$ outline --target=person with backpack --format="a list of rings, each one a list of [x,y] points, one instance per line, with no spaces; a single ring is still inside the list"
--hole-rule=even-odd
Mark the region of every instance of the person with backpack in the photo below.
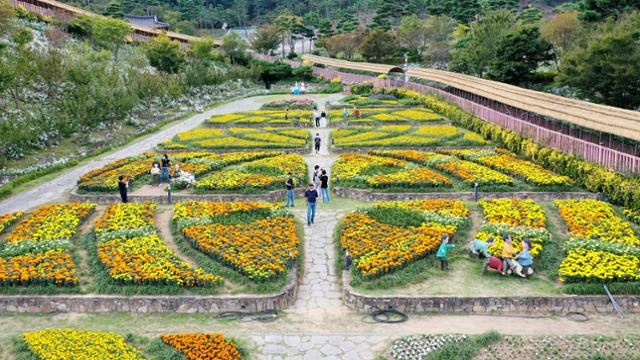
[[[315,189],[319,189],[321,184],[320,175],[321,177],[321,171],[319,165],[315,165],[312,180],[315,187]]]
[[[323,203],[330,203],[330,198],[328,190],[328,182],[329,178],[326,170],[322,168],[320,179],[321,183],[320,188],[321,192],[321,196]]]
[[[316,133],[316,135],[314,138],[314,146],[316,154],[317,155],[319,154],[321,143],[321,138],[319,134],[320,133]]]
[[[294,207],[294,193],[295,185],[292,174],[290,171],[288,174],[288,178],[285,183],[286,188],[287,192],[287,201],[285,207],[289,206]]]
[[[309,184],[309,189],[305,192],[305,196],[307,203],[307,221],[309,227],[314,221],[316,210],[316,201],[319,195],[315,189],[313,184]]]

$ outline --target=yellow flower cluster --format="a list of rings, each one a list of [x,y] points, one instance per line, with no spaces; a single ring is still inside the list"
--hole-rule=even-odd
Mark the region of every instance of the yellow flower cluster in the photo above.
[[[342,137],[338,137],[334,136],[335,141],[333,142],[337,146],[343,146],[347,144],[366,142],[384,137],[389,136],[389,133],[385,132],[377,131],[367,131],[365,132],[361,132],[353,135]]]
[[[387,125],[379,127],[379,130],[386,132],[405,132],[411,129],[411,125]]]
[[[18,285],[22,286],[37,285],[73,286],[78,284],[78,278],[76,272],[76,266],[68,250],[58,249],[54,249],[41,253],[28,253],[24,255],[16,256],[8,258],[0,258],[0,286],[13,286]]]
[[[309,137],[309,133],[301,134],[302,129],[269,128],[231,127],[223,129],[210,129],[206,128],[190,130],[186,132],[177,134],[171,141],[160,143],[159,145],[164,148],[170,148],[177,144],[185,146],[179,148],[210,149],[256,149],[297,148],[306,146]]]
[[[403,201],[381,202],[374,203],[373,206],[380,207],[397,207],[409,210],[428,212],[433,212],[441,215],[445,215],[457,217],[467,218],[470,213],[469,209],[465,206],[463,202],[458,200],[433,199],[435,200],[423,200]]]
[[[217,275],[209,274],[198,268],[194,269],[187,263],[179,259],[175,253],[165,245],[157,235],[150,235],[127,238],[118,238],[98,243],[98,256],[101,262],[105,266],[110,277],[118,283],[140,285],[173,285],[189,287],[206,287],[221,284],[223,279]]]
[[[382,275],[403,267],[433,251],[440,243],[442,234],[452,235],[456,230],[455,226],[432,223],[425,223],[418,227],[403,228],[382,223],[360,212],[354,212],[346,216],[343,222],[340,238],[342,249],[348,249],[357,270],[365,277],[371,278]]]
[[[223,131],[221,129],[201,128],[198,128],[191,130],[180,133],[176,135],[176,139],[180,141],[187,141],[206,138],[213,137],[218,137],[223,135]]]
[[[487,144],[489,143],[482,135],[472,132],[465,132],[463,135],[463,140],[466,140],[470,142],[474,142],[479,144],[479,145],[483,144]]]
[[[232,122],[233,122],[246,116],[243,114],[223,114],[221,115],[216,115],[209,118],[208,122],[214,124],[226,124]]]
[[[408,165],[408,163],[402,160],[395,159],[377,156],[366,155],[354,153],[345,153],[340,155],[333,168],[333,176],[337,179],[344,180],[353,178],[362,174],[363,171],[370,167],[376,167],[381,166],[402,168]]]
[[[285,217],[278,217],[271,219],[265,219],[245,224],[225,225],[213,223],[208,225],[187,227],[183,229],[183,233],[192,243],[199,250],[216,258],[245,274],[250,278],[257,281],[263,281],[271,279],[286,272],[288,267],[298,255],[299,238],[296,233],[296,226],[293,218]]]
[[[146,227],[152,227],[154,223],[154,215],[156,207],[155,203],[119,203],[108,206],[103,215],[96,223],[95,232],[99,233],[115,231],[126,229],[134,229]]]
[[[458,134],[458,130],[455,126],[447,125],[432,125],[428,126],[421,126],[416,129],[415,134],[418,135],[440,137],[450,137],[454,136]]]
[[[24,215],[24,211],[17,211],[19,212],[1,214],[0,217],[0,234],[1,234],[14,223]]]
[[[19,222],[15,229],[7,236],[6,242],[13,243],[29,240],[36,241],[41,241],[61,239],[71,239],[75,234],[79,225],[95,208],[97,204],[83,203],[70,203],[68,204],[59,204],[43,205],[39,207]]]
[[[272,125],[279,124],[292,125],[308,119],[311,115],[311,111],[300,110],[298,109],[289,111],[288,115],[288,119],[285,119],[286,110],[258,110],[239,113],[218,115],[214,116],[207,120],[207,123],[214,126],[233,124],[260,125],[268,124]]]
[[[594,280],[598,282],[609,281],[636,281],[640,280],[640,259],[634,256],[628,255],[619,255],[608,252],[583,249],[578,248],[569,252],[567,256],[562,262],[559,269],[560,280],[566,282],[580,282],[586,280]]]
[[[430,161],[438,159],[445,159],[450,158],[445,155],[440,154],[432,152],[426,152],[414,150],[371,150],[369,154],[400,159],[415,162],[421,164],[425,164]]]
[[[404,110],[396,111],[395,114],[409,119],[412,121],[433,121],[442,120],[442,117],[434,113],[430,109],[422,108],[415,108],[417,109]]]
[[[262,172],[268,174],[285,177],[290,171],[296,178],[304,178],[307,172],[306,162],[302,156],[298,154],[283,154],[278,156],[260,159],[245,163],[241,166],[251,172]]]
[[[538,185],[569,185],[574,183],[569,177],[558,175],[536,164],[529,161],[519,159],[512,155],[506,153],[501,155],[489,156],[476,158],[475,161],[491,167],[525,179],[525,181]]]
[[[176,221],[184,219],[220,216],[238,212],[249,212],[262,209],[277,209],[282,207],[282,203],[252,202],[211,202],[189,201],[176,203],[172,220]]]
[[[267,189],[274,186],[276,184],[284,181],[282,178],[273,176],[256,173],[250,173],[237,169],[227,169],[225,170],[215,172],[197,181],[195,185],[195,189],[208,190],[235,190],[245,188]]]
[[[120,360],[143,360],[144,358],[140,352],[131,345],[127,343],[123,337],[110,332],[67,329],[45,329],[37,331],[28,332],[21,335],[21,340],[24,341],[28,349],[36,358],[44,360],[66,360],[70,359],[81,360],[107,359]]]
[[[375,187],[385,187],[394,186],[407,187],[430,186],[450,186],[451,182],[448,178],[432,170],[425,168],[418,168],[414,169],[394,173],[371,176],[366,180],[369,185]]]
[[[629,223],[625,221],[615,213],[615,211],[609,203],[597,200],[556,200],[555,203],[558,206],[560,214],[566,223],[572,236],[587,239],[596,238],[602,241],[634,245],[640,245],[640,241]]]
[[[452,174],[460,178],[469,183],[473,183],[476,182],[482,185],[491,184],[502,184],[511,185],[513,182],[513,178],[481,165],[476,164],[472,162],[464,160],[456,160],[454,161],[439,163],[435,165],[436,168]]]

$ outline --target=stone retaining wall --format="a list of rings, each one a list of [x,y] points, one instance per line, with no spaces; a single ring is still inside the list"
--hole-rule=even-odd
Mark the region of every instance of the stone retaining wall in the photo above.
[[[347,198],[364,201],[402,201],[422,199],[445,199],[469,201],[474,201],[474,196],[473,192],[444,192],[422,193],[388,193],[374,192],[370,190],[353,188],[340,187],[336,187],[331,190],[334,196]],[[538,201],[548,201],[560,199],[601,199],[600,194],[585,192],[493,192],[489,193],[479,192],[478,199],[513,198],[532,199]]]
[[[534,297],[469,297],[447,296],[419,296],[367,295],[361,294],[352,289],[349,283],[349,273],[343,272],[343,298],[348,307],[355,310],[368,311],[375,309],[394,309],[406,313],[453,313],[495,315],[499,314],[554,315],[562,315],[572,312],[581,312],[586,314],[609,313],[614,313],[615,311],[607,296],[601,295],[538,296]],[[615,299],[624,312],[640,313],[640,296],[616,296]]]
[[[199,201],[224,202],[231,201],[263,201],[270,202],[281,201],[286,202],[286,190],[276,190],[260,194],[201,194],[179,193],[172,193],[171,202],[174,203],[190,200]],[[104,204],[117,203],[121,201],[120,196],[115,194],[79,194],[75,191],[70,194],[70,201],[77,202],[86,202],[100,204]],[[138,195],[128,194],[128,202],[153,202],[161,204],[165,204],[169,203],[167,194],[161,195]],[[305,188],[298,188],[294,190],[297,198],[303,197]]]
[[[148,313],[217,313],[227,311],[238,311],[255,312],[267,310],[283,310],[295,303],[297,288],[297,272],[295,268],[291,273],[289,283],[279,292],[274,294],[254,295],[215,295],[209,296],[193,295],[177,296],[161,295],[139,296],[111,295],[4,295],[0,296],[0,313],[42,313],[63,312],[86,313],[123,312]]]

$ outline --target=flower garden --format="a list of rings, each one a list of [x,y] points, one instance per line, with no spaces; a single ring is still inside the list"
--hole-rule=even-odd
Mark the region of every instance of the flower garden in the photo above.
[[[291,107],[288,113],[285,108],[274,108],[244,112],[218,115],[213,116],[207,120],[206,125],[217,127],[236,126],[240,127],[244,126],[253,127],[307,127],[311,125],[312,107],[304,107],[300,106]]]
[[[383,125],[406,124],[433,124],[446,123],[447,119],[435,113],[431,110],[427,108],[402,108],[380,107],[373,107],[357,108],[360,112],[359,116],[353,115],[353,106],[345,106],[332,109],[328,113],[330,122],[334,124],[349,125]],[[349,116],[345,117],[344,112],[345,108],[349,112]]]
[[[370,188],[383,191],[396,192],[466,192],[473,191],[473,186],[477,183],[480,191],[554,191],[575,189],[574,182],[568,177],[558,175],[531,162],[519,159],[513,155],[499,150],[439,150],[435,152],[426,152],[414,150],[371,150],[367,154],[353,153],[342,153],[333,168],[333,183],[338,186],[347,187]],[[496,158],[505,159],[509,165],[499,166],[488,165]]]
[[[204,193],[212,191],[252,193],[282,188],[281,184],[285,181],[287,174],[291,172],[299,184],[307,178],[307,169],[303,157],[297,154],[288,154],[278,151],[255,151],[220,153],[201,151],[169,153],[173,164],[170,170],[170,177],[174,175],[175,165],[179,166],[181,172],[193,175],[193,179],[189,182],[185,182],[180,178],[172,178],[172,183],[174,190],[180,190],[190,186],[195,192]],[[152,180],[150,172],[153,162],[162,158],[160,153],[146,153],[140,156],[130,157],[112,162],[102,167],[84,174],[78,181],[78,192],[83,193],[117,193],[118,176],[123,175],[129,178],[129,187],[134,189],[144,184],[150,184]]]
[[[173,139],[159,143],[158,148],[166,150],[200,150],[241,149],[245,150],[258,149],[304,149],[309,147],[310,141],[310,133],[304,129],[273,127],[257,128],[259,127],[237,126],[239,127],[215,128],[198,128],[177,134]]]

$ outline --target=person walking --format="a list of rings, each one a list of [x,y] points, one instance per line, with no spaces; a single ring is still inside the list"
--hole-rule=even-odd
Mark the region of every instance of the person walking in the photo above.
[[[289,118],[289,108],[287,107],[285,111],[284,120],[288,122]]]
[[[170,182],[169,173],[169,169],[171,165],[171,161],[169,159],[168,155],[164,152],[161,162],[161,170],[160,183],[162,183],[163,178],[167,177],[166,178],[168,184]]]
[[[320,127],[326,127],[326,116],[327,116],[325,111],[323,110],[320,115]]]
[[[449,237],[447,234],[443,234],[442,237],[442,242],[437,252],[437,257],[440,262],[442,272],[443,271],[448,270],[448,266],[447,253],[448,249],[455,247],[455,245],[453,244],[449,244]]]
[[[320,178],[321,184],[320,188],[321,190],[321,196],[323,203],[330,203],[330,198],[328,190],[328,184],[329,178],[326,170],[322,169]]]
[[[320,175],[321,177],[321,173],[320,166],[315,164],[314,171],[312,178],[313,183],[315,187],[315,189],[319,189],[321,184]]]
[[[317,128],[321,127],[320,126],[320,114],[318,112],[314,112],[315,126]]]
[[[319,133],[316,133],[316,135],[314,138],[314,147],[316,155],[318,155],[320,150],[321,142],[322,141],[320,136]]]
[[[121,174],[118,178],[118,186],[121,198],[122,203],[128,203],[128,189],[129,179],[122,175]]]
[[[314,189],[314,184],[309,184],[309,189],[305,192],[305,196],[307,204],[307,220],[308,226],[314,223],[315,216],[316,210],[316,201],[319,195],[315,188]]]
[[[289,206],[294,207],[294,193],[295,185],[292,174],[290,171],[288,174],[288,178],[285,183],[286,188],[287,192],[287,201],[285,207]]]

